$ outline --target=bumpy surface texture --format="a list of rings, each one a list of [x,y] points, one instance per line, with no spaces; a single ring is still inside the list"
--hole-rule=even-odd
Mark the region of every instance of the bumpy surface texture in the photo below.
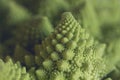
[[[51,0],[0,0],[0,58],[0,80],[40,80],[119,80],[120,78],[120,20],[120,0]],[[12,59],[6,61],[7,55]],[[62,19],[59,18],[62,13]]]
[[[32,79],[29,74],[28,72],[27,74],[25,67],[21,67],[19,63],[13,63],[11,59],[10,59],[6,62],[5,62],[0,59],[0,80],[32,80]]]
[[[105,46],[104,44],[100,44],[94,41],[94,39],[83,29],[81,27],[77,21],[74,18],[71,13],[67,12],[62,15],[62,18],[60,22],[51,36],[46,38],[42,43],[42,44],[38,46],[39,48],[40,49],[36,50],[37,54],[36,59],[37,64],[41,66],[38,68],[40,69],[36,70],[36,75],[37,75],[39,80],[99,80],[105,73],[105,66],[104,61],[102,58],[102,54],[103,56]],[[41,59],[40,61],[37,59]]]

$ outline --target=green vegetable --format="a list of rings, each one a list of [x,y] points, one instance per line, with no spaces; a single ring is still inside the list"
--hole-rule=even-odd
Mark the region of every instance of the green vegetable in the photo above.
[[[65,12],[67,13],[63,13],[62,18],[60,22],[51,36],[48,37],[44,40],[43,40],[41,45],[39,45],[39,49],[37,50],[36,59],[37,65],[39,65],[39,69],[37,71],[36,69],[36,74],[39,80],[98,80],[102,78],[105,73],[106,75],[106,66],[103,58],[102,57],[103,53],[104,55],[105,44],[100,44],[95,41],[94,40],[79,24],[75,19],[70,12]]]
[[[5,63],[4,61],[0,59],[0,80],[35,80],[31,78],[29,74],[28,72],[27,74],[25,67],[20,67],[22,66],[18,63],[20,62],[14,63],[13,62],[11,59],[8,59]]]
[[[119,80],[120,76],[120,14],[120,4],[119,0],[51,0],[35,0],[37,1],[31,0],[0,0],[0,80]],[[61,20],[60,17],[61,13],[62,15]]]

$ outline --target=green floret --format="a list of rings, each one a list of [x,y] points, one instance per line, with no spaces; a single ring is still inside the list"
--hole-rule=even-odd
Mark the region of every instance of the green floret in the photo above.
[[[47,17],[43,17],[37,16],[35,17],[34,17],[27,21],[19,25],[20,26],[16,29],[15,33],[15,37],[17,44],[19,44],[24,47],[33,46],[36,44],[41,43],[41,40],[45,38],[46,36],[50,35],[53,30],[52,24],[50,22]]]
[[[35,80],[33,79],[32,79],[30,75],[29,74],[28,72],[27,74],[25,67],[21,67],[19,63],[13,63],[11,59],[10,59],[6,62],[5,62],[0,59],[0,80]]]
[[[38,66],[39,64],[39,68],[40,69],[36,70],[36,74],[39,80],[100,80],[106,73],[106,69],[105,71],[106,66],[104,62],[104,59],[102,59],[102,55],[104,54],[105,44],[101,44],[94,40],[85,30],[86,29],[82,29],[78,22],[75,19],[70,12],[65,12],[64,14],[63,12],[62,18],[60,22],[53,33],[42,42],[42,44],[37,46],[36,49],[36,56],[35,61]]]
[[[120,80],[120,4],[119,0],[0,0],[0,80]],[[59,15],[60,17],[61,13],[63,13],[60,21]],[[65,12],[69,10],[71,12]],[[7,56],[7,61],[6,59]]]

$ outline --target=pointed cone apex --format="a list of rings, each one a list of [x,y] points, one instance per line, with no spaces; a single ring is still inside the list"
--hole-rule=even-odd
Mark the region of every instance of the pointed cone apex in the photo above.
[[[74,18],[71,12],[64,12],[62,15],[62,20],[67,19],[68,20],[72,18]]]

